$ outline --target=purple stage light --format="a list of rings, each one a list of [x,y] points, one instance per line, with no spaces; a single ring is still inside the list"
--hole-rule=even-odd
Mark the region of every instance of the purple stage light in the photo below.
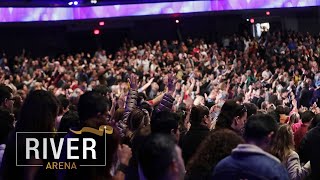
[[[257,1],[223,0],[212,0],[204,1],[192,1],[170,2],[135,4],[115,5],[100,6],[80,7],[46,7],[26,8],[16,7],[18,8],[6,7],[0,8],[0,22],[20,22],[43,21],[75,20],[84,19],[103,18],[107,18],[129,16],[142,16],[149,15],[172,14],[178,14],[199,12],[218,11],[234,10],[257,9],[285,8],[294,7],[301,7],[316,6],[320,5],[320,0],[261,0]],[[74,1],[70,6],[75,5],[74,3],[79,1]]]

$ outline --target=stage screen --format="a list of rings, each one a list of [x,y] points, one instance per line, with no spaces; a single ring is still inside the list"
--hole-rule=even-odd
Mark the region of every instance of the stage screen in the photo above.
[[[255,9],[278,8],[304,7],[320,5],[320,0],[210,0],[206,1],[192,1],[168,2],[154,3],[132,4],[113,5],[101,6],[77,7],[42,7],[30,8],[6,7],[0,8],[0,22],[21,22],[44,21],[76,20],[84,19],[103,18],[107,18],[129,16],[140,16],[151,15],[172,14],[189,13],[200,12],[219,11],[236,10]]]

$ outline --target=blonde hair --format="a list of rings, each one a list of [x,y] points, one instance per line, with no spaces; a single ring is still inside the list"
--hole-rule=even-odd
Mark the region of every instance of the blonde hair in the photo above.
[[[294,151],[294,147],[293,134],[291,128],[288,124],[285,124],[281,125],[275,135],[271,148],[271,154],[272,154],[278,158],[279,158],[281,162],[285,162],[286,161],[288,156],[293,149]]]

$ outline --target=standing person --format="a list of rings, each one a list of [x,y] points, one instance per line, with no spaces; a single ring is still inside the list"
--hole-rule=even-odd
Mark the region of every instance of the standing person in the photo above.
[[[5,109],[6,109],[12,113],[13,112],[13,108],[14,102],[13,93],[11,88],[5,85],[1,84],[0,87],[0,106]]]
[[[320,123],[318,123],[316,127],[313,128],[306,134],[301,142],[300,146],[299,151],[298,150],[301,160],[301,162],[305,163],[309,161],[310,161],[311,167],[311,179],[314,180],[319,180],[320,178],[320,142]]]
[[[0,169],[1,167],[2,159],[5,149],[9,133],[13,130],[14,130],[14,124],[13,126],[14,121],[14,117],[10,114],[10,112],[2,108],[0,108]]]
[[[306,111],[301,114],[301,118],[302,122],[301,126],[294,132],[294,141],[295,149],[299,149],[300,144],[303,138],[307,132],[310,124],[311,124],[311,122],[315,116],[315,114],[311,111]]]
[[[294,150],[293,132],[290,126],[291,125],[283,124],[285,125],[281,125],[276,134],[273,141],[271,149],[271,153],[275,156],[279,158],[282,163],[286,168],[288,172],[290,180],[302,180],[306,178],[310,173],[311,169],[310,165],[310,161],[303,166],[301,166],[299,156]]]
[[[267,152],[270,148],[273,137],[277,130],[278,124],[270,115],[260,114],[258,115],[254,115],[249,118],[245,130],[244,137],[246,141],[246,144],[240,144],[232,151],[231,155],[220,161],[214,170],[213,177],[212,179],[226,179],[230,180],[249,179],[254,179],[261,180],[265,179],[284,180],[289,180],[288,174],[285,168],[281,164],[279,160],[275,157]]]
[[[68,138],[79,138],[80,140],[84,138],[94,138],[96,142],[95,150],[96,149],[97,158],[90,160],[89,164],[105,164],[105,166],[78,166],[76,171],[72,170],[60,170],[57,172],[59,180],[80,179],[110,179],[125,180],[125,169],[129,166],[129,161],[132,155],[131,149],[126,145],[119,145],[120,137],[113,127],[107,125],[107,119],[106,119],[108,111],[107,109],[108,105],[105,97],[99,93],[92,91],[84,93],[80,98],[78,105],[78,111],[80,123],[80,128],[84,128],[92,129],[92,131],[98,131],[102,125],[108,128],[109,133],[105,132],[103,137],[92,133],[87,133],[73,130],[67,134],[64,138],[66,142]],[[63,145],[61,156],[59,160],[61,162],[65,162],[69,161],[67,158],[67,143]],[[89,162],[81,159],[74,162],[80,164],[87,163]],[[120,165],[116,166],[115,156],[118,160]],[[81,152],[81,145],[79,145],[79,152]],[[112,174],[112,168],[116,169]]]
[[[208,134],[210,130],[212,123],[211,117],[209,114],[209,109],[205,106],[200,105],[192,107],[191,112],[190,121],[191,119],[191,127],[187,134],[182,138],[181,143],[182,152],[185,163],[188,163],[189,160],[193,155],[198,148],[200,144],[205,138]]]
[[[44,167],[26,166],[27,167],[16,166],[16,158],[19,164],[23,164],[27,165],[34,164],[46,164],[46,161],[50,161],[48,158],[47,160],[41,159],[35,159],[35,156],[28,160],[24,160],[22,156],[25,152],[26,145],[24,143],[20,143],[16,144],[16,132],[53,132],[55,120],[57,116],[58,110],[58,104],[57,100],[53,94],[49,92],[42,90],[31,91],[27,97],[21,109],[20,115],[18,120],[16,124],[16,128],[14,132],[10,134],[8,140],[6,149],[4,154],[3,159],[1,170],[1,174],[2,178],[7,180],[26,179],[53,179],[54,177],[52,173],[44,172]],[[47,138],[47,136],[52,137],[52,134],[48,133],[49,134],[31,134],[40,138]],[[26,138],[26,136],[21,136],[21,141],[19,142],[23,142],[23,138]],[[18,157],[16,157],[16,150],[17,150]],[[50,158],[50,155],[47,156]]]
[[[241,105],[236,103],[236,101],[232,100],[227,100],[222,107],[221,110],[220,114],[218,116],[216,124],[216,129],[221,128],[225,128],[230,129],[234,131],[240,135],[243,135],[244,129],[247,119],[247,110],[245,106],[246,105]]]

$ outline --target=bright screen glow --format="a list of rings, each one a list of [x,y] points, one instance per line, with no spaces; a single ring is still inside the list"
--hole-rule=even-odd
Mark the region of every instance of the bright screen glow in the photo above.
[[[278,8],[299,7],[316,6],[320,5],[320,0],[210,0],[206,1],[194,1],[172,2],[151,3],[118,5],[117,5],[82,7],[49,7],[27,8],[10,7],[0,8],[0,22],[20,22],[43,21],[75,20],[84,19],[120,17],[127,16],[135,16],[154,15],[165,14],[188,13],[199,12],[218,11],[233,10],[256,9]]]

